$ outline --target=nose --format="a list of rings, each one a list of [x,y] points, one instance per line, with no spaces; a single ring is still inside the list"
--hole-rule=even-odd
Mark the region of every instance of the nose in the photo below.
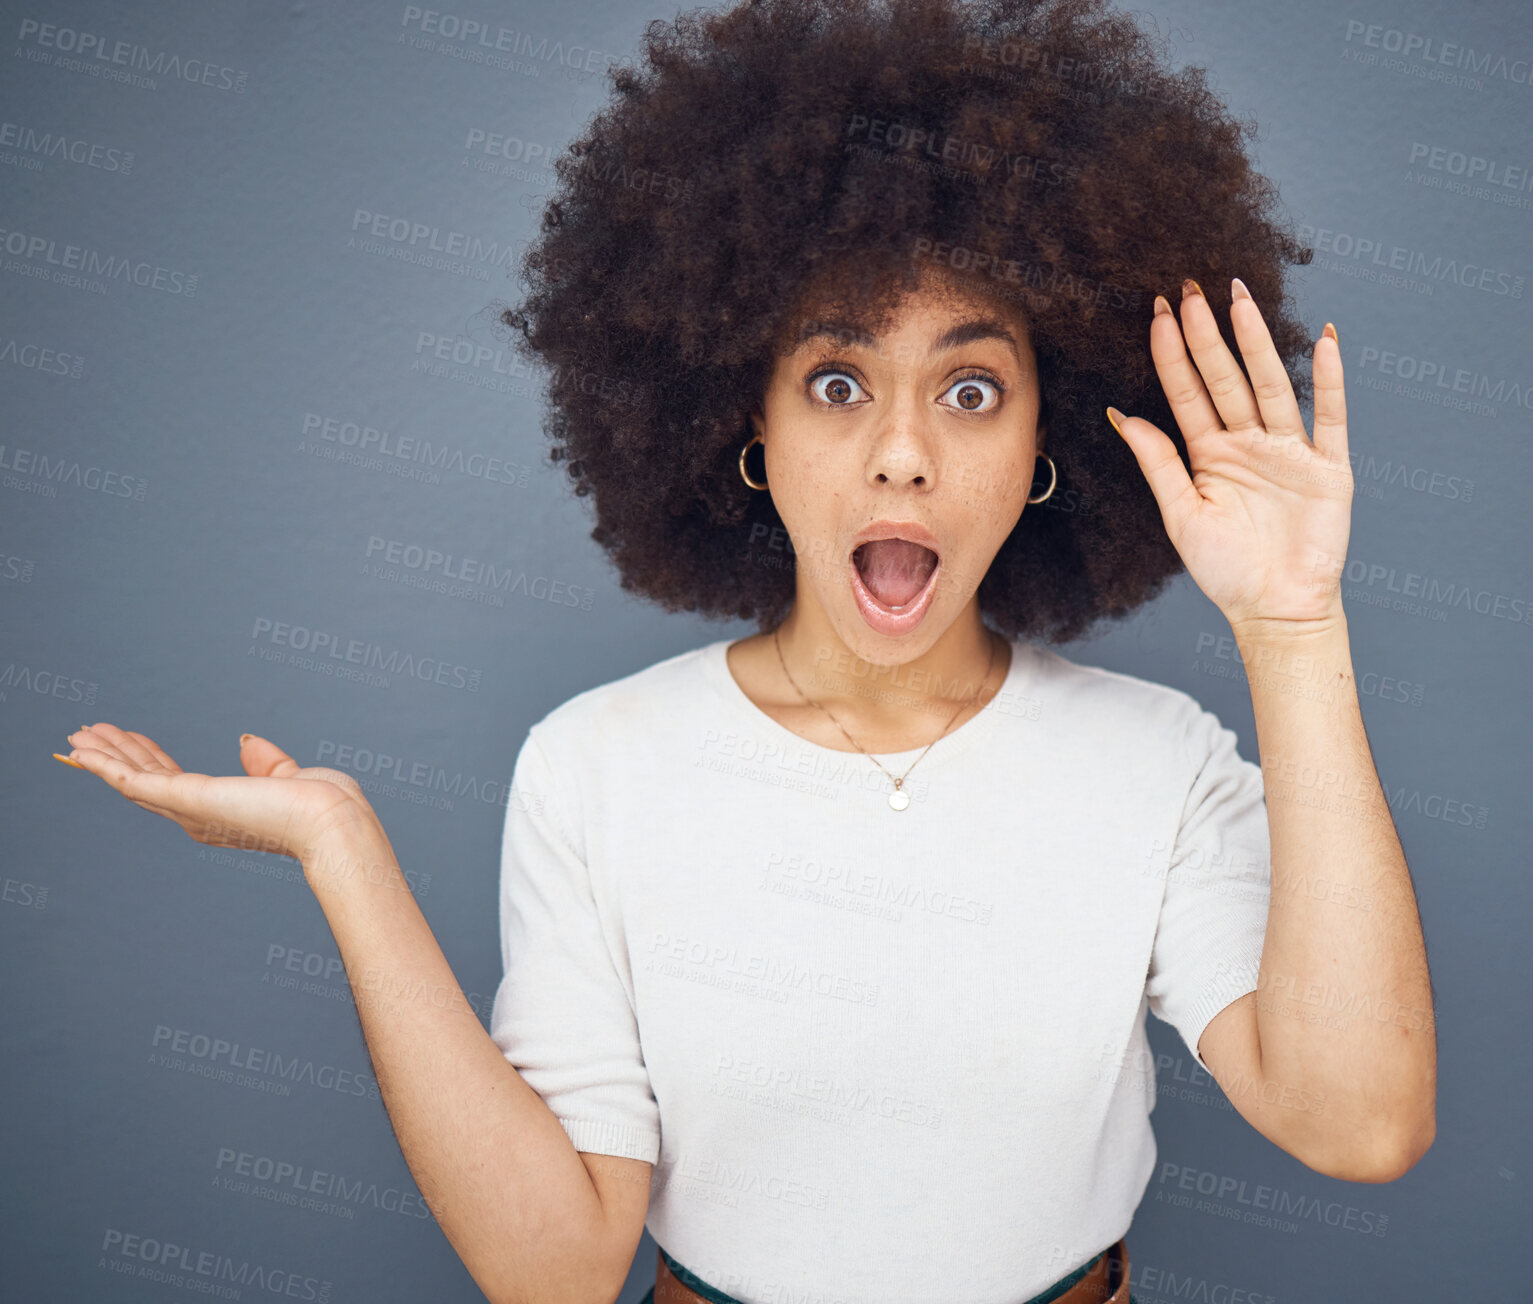
[[[928,425],[930,418],[918,394],[912,389],[898,392],[874,425],[867,461],[867,472],[870,483],[902,486],[909,485],[929,490],[934,485],[936,474],[934,447]]]

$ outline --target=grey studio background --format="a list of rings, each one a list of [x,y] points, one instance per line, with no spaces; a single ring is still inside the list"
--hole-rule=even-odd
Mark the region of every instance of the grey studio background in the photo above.
[[[486,1023],[500,971],[495,896],[505,785],[528,726],[570,695],[747,627],[666,614],[622,594],[540,432],[541,382],[505,354],[493,305],[520,298],[506,266],[532,235],[555,157],[606,98],[605,67],[634,58],[645,22],[676,12],[668,3],[489,4],[107,4],[4,5],[0,101],[0,680],[5,1168],[0,1287],[4,1300],[177,1300],[208,1280],[156,1278],[125,1238],[150,1238],[283,1275],[289,1296],[341,1303],[482,1298],[422,1203],[392,1134],[329,929],[294,860],[200,847],[175,826],[48,757],[78,725],[103,720],[151,734],[188,770],[235,773],[240,732],[264,733],[304,763],[338,765],[363,782],[463,989]],[[1366,723],[1418,890],[1436,990],[1441,1077],[1436,1145],[1406,1178],[1386,1186],[1339,1183],[1304,1167],[1243,1122],[1168,1026],[1156,1022],[1159,1163],[1129,1236],[1136,1298],[1163,1301],[1451,1301],[1524,1290],[1530,1203],[1528,767],[1533,386],[1527,281],[1533,259],[1533,34],[1521,5],[1154,2],[1135,11],[1263,130],[1257,156],[1317,253],[1291,277],[1313,337],[1332,319],[1343,344],[1357,491],[1345,592]],[[1184,576],[1164,598],[1067,656],[1184,688],[1221,716],[1256,760],[1249,696],[1225,621]],[[260,1046],[307,1067],[299,1074],[219,1075],[215,1042]],[[506,585],[449,581],[431,552],[495,564]],[[655,1245],[645,1234],[622,1300],[636,1301],[654,1277]],[[296,1171],[340,1175],[328,1198],[305,1202]],[[366,647],[372,670],[326,650]]]

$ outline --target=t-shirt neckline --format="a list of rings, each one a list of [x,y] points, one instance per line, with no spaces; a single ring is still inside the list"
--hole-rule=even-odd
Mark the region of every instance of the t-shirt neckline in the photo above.
[[[1031,644],[1009,639],[1012,655],[1007,674],[997,692],[975,714],[935,742],[899,752],[876,752],[870,754],[899,772],[904,763],[912,762],[930,746],[930,752],[921,763],[924,769],[957,758],[988,737],[1000,715],[1017,712],[1004,706],[1017,700],[1024,681],[1031,678],[1033,670]],[[727,648],[738,639],[725,637],[701,649],[705,677],[738,718],[748,722],[753,729],[825,757],[866,758],[863,753],[830,748],[801,737],[761,709],[741,688],[727,664]]]

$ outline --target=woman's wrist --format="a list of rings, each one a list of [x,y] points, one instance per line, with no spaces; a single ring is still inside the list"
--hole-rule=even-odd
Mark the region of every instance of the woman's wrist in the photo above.
[[[330,821],[314,831],[305,839],[300,859],[307,882],[323,905],[327,897],[372,888],[391,888],[409,893],[410,889],[391,844],[379,821],[369,812],[359,812],[354,816]]]

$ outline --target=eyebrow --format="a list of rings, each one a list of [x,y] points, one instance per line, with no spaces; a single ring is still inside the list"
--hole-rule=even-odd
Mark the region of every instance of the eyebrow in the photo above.
[[[948,350],[983,340],[999,340],[1009,345],[1020,364],[1020,351],[1015,337],[1005,324],[992,317],[979,317],[955,324],[932,341],[928,356],[933,357]],[[849,336],[854,346],[864,346],[864,341],[872,340],[875,346],[879,337],[869,335],[854,325],[837,322],[816,323],[816,328],[805,333],[800,340],[801,345],[822,337]]]

